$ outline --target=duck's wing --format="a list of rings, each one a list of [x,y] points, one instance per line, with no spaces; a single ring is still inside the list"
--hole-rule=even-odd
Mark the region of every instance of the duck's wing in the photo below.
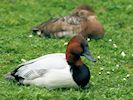
[[[42,32],[39,34],[42,34],[46,36],[58,36],[59,31],[60,32],[69,32],[73,31],[73,30],[72,26],[73,27],[80,25],[80,23],[82,19],[83,18],[81,18],[77,16],[64,16],[66,17],[61,17],[54,19],[48,21],[41,24],[36,27],[35,27],[31,30],[36,33],[38,32]],[[65,34],[67,35],[69,33]]]
[[[64,17],[63,17],[59,20],[61,20],[65,23],[66,23],[70,25],[79,25],[82,20],[82,18],[77,16],[66,16]]]
[[[32,80],[36,78],[40,77],[49,71],[47,70],[49,69],[29,69],[28,67],[22,68],[24,67],[21,67],[15,71],[14,71],[10,74],[15,77],[15,79],[21,83],[20,80],[24,79],[28,80]]]

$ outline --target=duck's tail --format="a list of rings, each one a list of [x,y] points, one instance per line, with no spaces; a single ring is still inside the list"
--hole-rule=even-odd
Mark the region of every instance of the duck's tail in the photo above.
[[[9,80],[13,80],[16,79],[16,75],[15,74],[17,71],[22,65],[19,66],[14,70],[10,72],[8,72],[8,73],[4,75],[5,79]]]
[[[12,72],[8,72],[8,73],[4,75],[5,79],[10,80],[14,80],[15,78],[12,74]]]
[[[20,64],[16,69],[10,72],[8,72],[8,73],[4,75],[5,79],[10,80],[15,80],[21,84],[23,84],[23,82],[24,78],[16,74],[17,73],[19,68],[23,66],[23,64]]]
[[[58,17],[60,18],[55,18],[51,20],[49,20],[38,25],[33,27],[31,30],[34,35],[42,36],[49,37],[54,36],[54,33],[62,31],[62,26],[59,24],[63,21],[61,21],[62,17]]]

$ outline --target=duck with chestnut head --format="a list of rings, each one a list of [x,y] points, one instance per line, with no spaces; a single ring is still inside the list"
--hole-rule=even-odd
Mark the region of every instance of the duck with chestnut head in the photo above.
[[[41,57],[31,60],[21,64],[14,70],[5,75],[6,79],[13,80],[13,79],[17,81],[18,83],[23,84],[27,84],[34,85],[42,87],[45,87],[49,89],[62,88],[68,88],[73,87],[77,88],[79,87],[84,88],[88,83],[90,79],[90,72],[89,68],[85,65],[81,59],[81,56],[84,56],[91,61],[95,62],[96,60],[93,58],[92,57],[88,49],[88,46],[85,39],[80,35],[76,35],[70,40],[67,46],[66,53],[67,54],[61,53],[56,53],[45,55]]]

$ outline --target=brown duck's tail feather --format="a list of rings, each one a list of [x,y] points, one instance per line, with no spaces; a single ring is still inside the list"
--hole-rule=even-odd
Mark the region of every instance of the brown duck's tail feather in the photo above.
[[[40,30],[36,27],[33,27],[32,30],[32,32],[36,33],[37,32]]]

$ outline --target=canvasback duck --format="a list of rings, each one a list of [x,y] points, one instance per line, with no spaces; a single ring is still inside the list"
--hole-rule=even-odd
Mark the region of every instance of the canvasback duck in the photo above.
[[[82,88],[86,86],[90,79],[90,72],[88,67],[82,61],[80,57],[80,56],[84,56],[88,58],[90,60],[94,62],[96,61],[91,55],[89,51],[88,50],[88,46],[86,41],[82,36],[78,35],[76,36],[74,36],[67,45],[66,54],[62,53],[58,53],[50,54],[40,57],[36,59],[31,60],[21,64],[14,70],[5,75],[6,79],[13,80],[11,79],[15,79],[18,83],[23,84],[29,84],[38,86],[43,87],[45,87],[49,89],[62,88],[74,87],[76,88],[80,87]]]
[[[32,32],[41,36],[52,37],[50,36],[60,37],[69,36],[71,37],[75,35],[81,33],[85,33],[82,35],[86,38],[97,39],[103,38],[104,34],[104,29],[100,22],[98,20],[96,16],[95,12],[92,8],[87,5],[82,4],[75,8],[69,16],[66,16],[53,19],[43,23],[33,28],[32,27]]]

